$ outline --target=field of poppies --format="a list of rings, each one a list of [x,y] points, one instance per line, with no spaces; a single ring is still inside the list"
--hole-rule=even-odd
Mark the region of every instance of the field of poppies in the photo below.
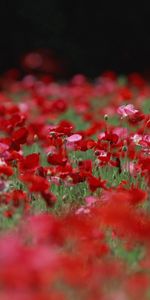
[[[122,76],[118,77],[112,72],[107,72],[94,81],[89,81],[82,75],[77,75],[67,82],[58,82],[47,76],[38,76],[28,75],[21,79],[7,78],[1,79],[0,106],[0,300],[131,300],[143,300],[150,299],[150,85],[140,75],[135,73],[126,77]]]

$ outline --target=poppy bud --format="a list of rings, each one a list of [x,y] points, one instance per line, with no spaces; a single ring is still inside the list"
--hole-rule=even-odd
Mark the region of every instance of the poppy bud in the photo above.
[[[122,151],[127,152],[128,148],[128,147],[124,145],[122,148]]]
[[[107,121],[108,119],[108,115],[106,113],[104,116],[104,120]]]

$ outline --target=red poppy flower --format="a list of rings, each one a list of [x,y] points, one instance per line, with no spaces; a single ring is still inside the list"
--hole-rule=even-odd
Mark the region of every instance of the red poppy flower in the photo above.
[[[145,115],[142,113],[138,111],[139,112],[137,112],[134,114],[130,116],[129,116],[128,120],[131,125],[135,125],[144,120],[145,119]]]
[[[63,179],[64,178],[65,178],[72,173],[72,167],[68,162],[67,164],[62,166],[63,165],[56,166],[56,170],[55,168],[57,175],[58,173],[59,177]]]
[[[78,164],[80,171],[84,171],[91,174],[92,172],[92,161],[90,160],[82,160],[81,162],[80,160]]]
[[[3,214],[6,218],[11,219],[12,218],[14,213],[13,210],[14,209],[6,209],[3,213]]]
[[[145,201],[147,197],[147,193],[144,191],[138,188],[136,188],[132,187],[129,191],[130,198],[129,201],[132,205],[136,205],[141,203]]]
[[[105,138],[104,139],[112,143],[116,144],[117,143],[119,138],[117,134],[112,133],[108,133],[106,131],[105,135]]]
[[[73,124],[71,122],[64,120],[62,121],[57,125],[59,126],[54,126],[50,127],[49,131],[51,135],[52,134],[55,137],[57,137],[65,135],[70,135],[73,129]]]
[[[25,192],[21,190],[15,190],[11,192],[8,195],[7,200],[8,202],[12,201],[14,206],[17,207],[18,207],[23,204],[25,204],[23,205],[27,204],[28,200],[26,192]]]
[[[19,166],[21,173],[22,171],[25,172],[27,170],[34,170],[38,168],[39,166],[39,154],[35,153],[29,155],[25,157],[23,157],[20,161]]]
[[[63,99],[56,99],[58,100],[54,100],[51,104],[51,110],[52,112],[61,113],[65,112],[67,109],[67,102]]]
[[[70,172],[70,176],[72,179],[73,184],[78,184],[76,183],[84,182],[86,178],[86,174],[83,172],[79,171],[75,171],[71,173]]]
[[[97,156],[100,161],[100,164],[104,165],[110,161],[111,153],[109,152],[107,152],[103,150],[98,150],[97,153],[98,151]]]
[[[93,122],[90,128],[89,128],[85,130],[85,134],[86,136],[90,136],[94,135],[94,134],[102,129],[104,125],[104,122]]]
[[[14,114],[8,121],[8,126],[11,126],[13,128],[16,126],[23,126],[25,122],[25,116],[21,114],[17,113],[19,114]]]
[[[102,181],[101,179],[96,177],[92,175],[90,175],[90,177],[89,175],[87,179],[89,186],[90,190],[93,192],[98,188],[106,188],[105,183],[106,185],[106,181]]]
[[[130,91],[128,87],[122,87],[124,88],[120,88],[118,92],[119,92],[119,97],[120,95],[123,100],[128,100],[132,99],[133,96],[131,90]]]
[[[28,132],[28,130],[24,127],[21,128],[13,132],[12,137],[12,143],[11,147],[14,149],[18,150],[20,149],[20,145],[23,144],[25,144],[27,140]]]
[[[66,165],[67,161],[67,159],[64,155],[57,153],[59,154],[49,154],[47,158],[48,163],[54,165],[59,165],[63,166]]]
[[[41,195],[46,203],[47,206],[49,207],[53,207],[56,201],[57,200],[55,195],[48,191],[43,191],[42,193],[41,191]]]
[[[13,171],[12,167],[11,167],[7,165],[1,165],[0,168],[0,174],[3,174],[7,176],[12,176],[14,172]]]
[[[29,174],[21,176],[21,180],[26,183],[28,184],[30,192],[42,192],[47,191],[50,185],[48,181],[44,178],[36,175],[30,175]]]
[[[81,142],[80,140],[76,146],[76,150],[85,151],[86,151],[95,147],[96,143],[94,140],[81,140]]]

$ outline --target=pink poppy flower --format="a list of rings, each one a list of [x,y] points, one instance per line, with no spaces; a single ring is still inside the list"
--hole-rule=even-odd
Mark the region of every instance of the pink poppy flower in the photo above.
[[[90,212],[89,208],[83,207],[84,206],[80,207],[80,208],[76,210],[75,214],[77,215],[82,214],[89,214]]]
[[[89,207],[93,205],[98,199],[94,196],[89,196],[85,198],[85,200],[87,207]]]
[[[67,142],[74,143],[80,141],[82,138],[83,137],[79,134],[74,134],[72,135],[68,137],[67,137],[66,141],[67,139]]]
[[[114,134],[118,135],[118,137],[122,139],[126,139],[128,136],[128,132],[127,128],[116,127],[113,131]]]
[[[139,111],[135,109],[134,106],[135,105],[129,104],[127,105],[123,105],[118,108],[117,111],[118,114],[121,115],[122,118],[124,118],[128,116],[130,116],[138,112]]]

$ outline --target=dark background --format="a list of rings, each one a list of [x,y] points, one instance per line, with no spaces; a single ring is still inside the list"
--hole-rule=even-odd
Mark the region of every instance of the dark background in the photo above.
[[[124,1],[117,2],[113,1],[91,1],[89,4],[84,1],[42,0],[27,0],[23,1],[19,0],[3,0],[0,4],[0,72],[19,65],[19,59],[21,55],[29,51],[39,48],[50,48],[63,63],[66,70],[65,75],[69,76],[75,73],[83,73],[91,77],[96,76],[105,70],[113,70],[119,73],[127,73],[137,71],[144,73],[149,73],[150,67],[150,10],[148,6],[141,2],[136,4],[132,3],[128,4]]]

